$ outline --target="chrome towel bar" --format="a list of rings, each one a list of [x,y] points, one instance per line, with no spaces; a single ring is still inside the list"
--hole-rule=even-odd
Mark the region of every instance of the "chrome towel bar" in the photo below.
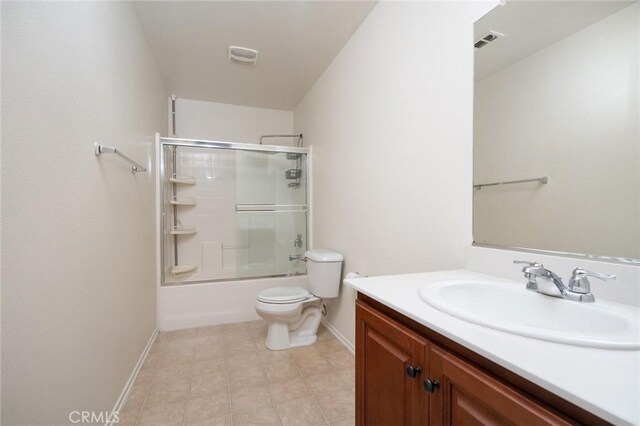
[[[124,154],[116,148],[95,143],[95,150],[94,152],[96,156],[100,156],[102,154],[116,154],[127,161],[132,164],[132,173],[134,174],[138,172],[146,172],[147,170],[146,168]]]
[[[548,184],[548,179],[547,175],[542,177],[529,179],[498,182],[487,183],[485,184],[477,184],[473,185],[473,189],[480,189],[487,186],[494,186],[510,184],[514,184],[532,182],[539,182],[543,184]]]

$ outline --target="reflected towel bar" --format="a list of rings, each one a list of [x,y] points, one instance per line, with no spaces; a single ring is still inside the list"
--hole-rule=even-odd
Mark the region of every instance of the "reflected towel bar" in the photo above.
[[[116,148],[95,143],[95,150],[94,152],[96,156],[100,156],[102,154],[116,154],[127,161],[132,164],[132,173],[134,174],[138,172],[146,172],[147,170],[146,168],[130,158],[121,152]]]
[[[486,186],[494,186],[510,184],[514,184],[532,182],[539,182],[543,184],[548,184],[548,179],[547,175],[542,177],[529,179],[509,181],[497,182],[483,184],[479,184],[473,185],[473,188],[478,190]]]

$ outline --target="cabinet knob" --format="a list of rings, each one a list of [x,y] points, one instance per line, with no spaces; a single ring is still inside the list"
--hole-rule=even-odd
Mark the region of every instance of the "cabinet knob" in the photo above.
[[[423,386],[426,391],[431,394],[435,392],[439,387],[439,381],[437,380],[431,380],[427,378],[423,380]]]
[[[406,375],[412,378],[414,378],[421,373],[421,368],[418,366],[407,365],[405,368]]]

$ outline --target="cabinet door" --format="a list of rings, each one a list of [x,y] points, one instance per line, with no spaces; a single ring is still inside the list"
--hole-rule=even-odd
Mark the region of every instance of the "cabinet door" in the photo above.
[[[429,397],[430,413],[430,425],[565,425],[569,423],[522,394],[501,383],[454,355],[432,344],[430,350],[430,371],[429,380],[438,380],[438,386]]]
[[[428,418],[422,415],[428,410],[421,385],[426,368],[427,341],[394,321],[357,301],[356,310],[356,424],[369,426],[382,425],[419,425]]]

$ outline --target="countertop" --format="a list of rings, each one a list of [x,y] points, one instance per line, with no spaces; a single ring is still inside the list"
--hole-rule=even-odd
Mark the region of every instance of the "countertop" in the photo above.
[[[423,285],[443,280],[462,279],[506,282],[525,287],[526,281],[519,282],[466,270],[447,271],[375,277],[350,278],[344,281],[348,286],[378,301],[402,314],[456,342],[582,408],[614,424],[640,424],[640,351],[597,349],[543,341],[502,332],[474,324],[457,318],[433,308],[420,298],[419,290]]]

